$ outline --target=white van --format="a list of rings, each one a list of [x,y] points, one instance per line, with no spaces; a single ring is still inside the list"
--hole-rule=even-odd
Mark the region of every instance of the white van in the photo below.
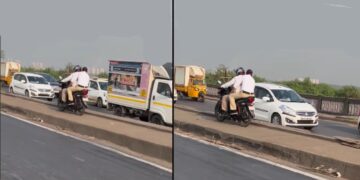
[[[95,78],[90,80],[88,88],[88,102],[91,103],[95,104],[98,108],[107,107],[107,91],[108,81],[107,79],[99,78]]]
[[[299,95],[293,90],[289,88],[282,86],[274,84],[266,83],[257,83],[255,89],[255,118],[259,120],[267,121],[272,123],[281,125],[286,126],[303,127],[310,130],[314,127],[318,126],[318,114],[316,109],[310,104],[306,102],[304,98]]]
[[[49,82],[42,76],[37,74],[31,73],[15,73],[12,80],[9,88],[10,92],[11,93],[24,95],[28,97],[45,98],[49,100],[50,102],[55,96],[54,91]]]

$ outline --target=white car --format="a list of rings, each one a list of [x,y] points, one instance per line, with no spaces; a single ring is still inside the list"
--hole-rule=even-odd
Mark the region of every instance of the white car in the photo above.
[[[255,89],[255,119],[266,121],[284,126],[303,127],[310,130],[314,127],[318,126],[318,114],[316,109],[310,104],[306,102],[304,98],[299,95],[293,90],[289,88],[282,86],[274,84],[266,83],[257,83]]]
[[[108,80],[106,79],[91,79],[90,82],[88,90],[88,102],[96,104],[96,106],[101,107],[107,107],[107,92]]]
[[[9,89],[11,93],[24,95],[28,97],[45,98],[49,100],[50,102],[54,97],[55,95],[53,89],[50,84],[45,78],[40,75],[32,73],[15,73],[14,75],[11,83]]]

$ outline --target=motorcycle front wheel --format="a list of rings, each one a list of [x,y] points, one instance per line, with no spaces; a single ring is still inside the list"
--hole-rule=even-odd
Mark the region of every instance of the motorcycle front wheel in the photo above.
[[[215,115],[217,120],[221,122],[223,122],[225,119],[224,115],[220,112],[222,112],[221,105],[221,101],[218,101],[215,107]]]

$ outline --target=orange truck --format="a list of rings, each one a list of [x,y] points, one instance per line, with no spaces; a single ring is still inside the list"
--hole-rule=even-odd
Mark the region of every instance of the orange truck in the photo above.
[[[201,101],[199,102],[204,102],[207,89],[207,87],[205,81],[205,69],[202,67],[191,65],[183,65],[179,66],[175,66],[175,88],[180,95],[183,96],[188,97],[194,100]]]
[[[5,83],[6,85],[10,85],[12,78],[12,76],[15,74],[13,73],[20,72],[21,64],[16,62],[10,61],[2,61],[1,64],[1,75],[0,77],[1,83]]]

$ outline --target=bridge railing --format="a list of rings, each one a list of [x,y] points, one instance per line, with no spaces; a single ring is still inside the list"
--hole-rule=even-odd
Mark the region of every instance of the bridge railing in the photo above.
[[[299,94],[303,97],[307,99],[309,103],[313,105],[317,110],[318,112],[323,113],[327,113],[337,115],[339,115],[356,116],[360,114],[360,99],[343,98],[331,97],[327,97],[317,96],[305,94]],[[207,88],[207,95],[210,96],[214,97],[218,96],[217,91],[218,93],[218,86],[214,85],[209,85],[208,83]]]

